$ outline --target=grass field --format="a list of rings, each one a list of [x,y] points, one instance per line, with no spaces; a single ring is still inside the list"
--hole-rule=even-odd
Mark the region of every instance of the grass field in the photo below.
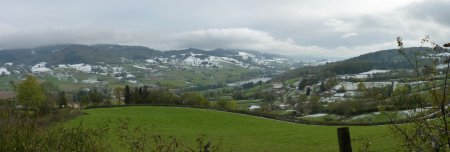
[[[399,112],[395,111],[386,111],[382,113],[380,112],[375,112],[362,114],[358,115],[348,116],[348,117],[331,114],[323,115],[325,116],[309,117],[299,117],[300,119],[319,122],[344,122],[361,123],[368,122],[366,123],[375,122],[388,122],[392,120],[390,119],[397,120],[402,120],[407,118],[407,115],[400,111]]]
[[[222,150],[227,151],[311,151],[338,151],[336,127],[330,126],[322,126],[304,125],[266,119],[257,117],[224,112],[209,110],[187,108],[167,107],[137,106],[133,107],[102,108],[83,110],[87,114],[65,123],[68,127],[79,124],[80,121],[89,126],[94,126],[107,119],[115,120],[120,118],[131,117],[130,124],[132,126],[139,125],[148,128],[161,135],[166,136],[174,135],[188,144],[193,144],[196,138],[203,134],[205,134],[215,142],[222,141]],[[362,136],[371,141],[371,150],[376,151],[394,151],[397,143],[393,137],[391,132],[387,126],[369,126],[367,127],[350,127],[350,130],[352,138]],[[113,149],[120,151],[120,146],[111,139]],[[355,152],[361,144],[356,143],[352,143]]]

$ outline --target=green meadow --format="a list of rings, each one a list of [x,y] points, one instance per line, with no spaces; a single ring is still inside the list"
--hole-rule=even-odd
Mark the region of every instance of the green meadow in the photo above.
[[[152,133],[161,135],[165,137],[174,136],[181,140],[186,144],[195,144],[195,140],[203,134],[214,143],[221,143],[221,151],[278,151],[282,152],[291,151],[338,151],[338,143],[337,139],[336,126],[326,126],[304,125],[274,120],[239,114],[210,110],[189,108],[146,106],[134,106],[130,107],[101,108],[84,110],[84,115],[65,123],[67,127],[78,125],[82,122],[85,126],[94,127],[100,123],[109,120],[115,121],[121,118],[130,118],[130,127],[140,126],[149,129]],[[370,141],[370,149],[373,151],[395,151],[398,143],[394,137],[392,132],[388,126],[351,126],[350,130],[352,138],[364,138]],[[111,135],[107,142],[111,144],[112,150],[117,151],[123,151],[123,149],[117,141]],[[362,143],[355,140],[352,144],[354,151],[358,151]],[[112,123],[113,126],[118,123]]]

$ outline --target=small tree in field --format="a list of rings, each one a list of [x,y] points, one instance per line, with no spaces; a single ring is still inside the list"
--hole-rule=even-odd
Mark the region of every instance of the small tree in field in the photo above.
[[[16,89],[17,93],[17,97],[18,103],[25,107],[29,110],[39,110],[38,107],[44,102],[46,98],[45,94],[42,89],[37,80],[34,76],[30,75],[28,75],[25,81],[24,81],[18,85],[17,85]]]

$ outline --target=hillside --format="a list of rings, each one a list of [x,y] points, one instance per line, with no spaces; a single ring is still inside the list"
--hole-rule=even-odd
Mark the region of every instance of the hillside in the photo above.
[[[130,124],[134,126],[138,125],[151,130],[155,133],[165,136],[173,135],[184,141],[194,142],[201,134],[205,134],[215,142],[222,141],[223,151],[310,151],[337,151],[338,145],[336,131],[336,127],[303,125],[284,122],[243,115],[224,112],[187,108],[138,106],[140,107],[128,107],[104,108],[84,110],[87,114],[65,124],[68,126],[74,126],[82,122],[87,125],[93,127],[100,122],[109,119],[114,121],[120,118],[124,118],[129,117],[131,120]],[[371,141],[371,149],[375,151],[394,151],[395,143],[393,138],[390,134],[388,127],[382,126],[369,126],[365,127],[350,127],[351,135],[353,137],[363,136]],[[113,149],[120,151],[119,145],[110,139],[108,141],[113,143]],[[355,150],[362,145],[359,143],[352,143]]]
[[[63,89],[74,89],[91,84],[114,85],[118,84],[157,85],[163,85],[174,88],[177,87],[184,87],[189,88],[196,87],[200,89],[212,86],[218,87],[225,86],[229,83],[252,79],[262,77],[270,77],[288,70],[294,67],[298,67],[297,61],[285,56],[242,50],[228,50],[224,49],[206,50],[191,48],[179,50],[161,51],[141,46],[131,46],[107,44],[90,45],[70,44],[66,44],[24,49],[12,49],[0,50],[0,89],[8,88],[10,81],[14,81],[30,73],[38,75],[44,79],[51,80],[59,84],[64,84]]]
[[[329,63],[323,64],[325,65],[300,67],[296,69],[284,73],[276,78],[280,80],[285,80],[307,75],[322,75],[324,78],[330,75],[341,74],[354,74],[368,71],[372,69],[382,69],[386,70],[395,69],[408,69],[412,68],[411,64],[406,60],[408,59],[413,60],[415,54],[421,55],[425,55],[429,51],[431,51],[431,48],[426,48],[413,47],[409,48],[405,48],[405,53],[406,57],[397,51],[399,49],[395,49],[383,50],[379,51],[365,54],[345,60],[336,62]]]
[[[160,51],[141,46],[131,46],[107,44],[90,45],[70,44],[64,45],[55,45],[42,47],[23,49],[12,49],[0,50],[0,63],[5,63],[12,62],[18,64],[36,64],[40,62],[46,62],[50,65],[67,64],[75,64],[79,63],[94,64],[100,63],[115,64],[119,63],[124,58],[130,60],[139,60],[144,61],[153,58],[167,58],[175,60],[178,59],[185,59],[189,57],[188,54],[197,54],[200,58],[202,54],[204,58],[211,56],[224,57],[228,57],[250,64],[252,60],[245,60],[249,57],[255,59],[263,59],[286,58],[286,57],[280,55],[259,53],[254,51],[236,50],[215,49],[210,51],[192,48],[180,50]]]

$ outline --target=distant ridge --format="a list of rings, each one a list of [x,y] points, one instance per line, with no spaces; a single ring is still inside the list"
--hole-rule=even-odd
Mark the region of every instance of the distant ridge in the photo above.
[[[0,50],[0,63],[5,63],[12,62],[20,64],[32,65],[41,62],[47,62],[48,65],[85,63],[88,64],[93,64],[101,62],[111,64],[116,64],[120,63],[122,58],[134,60],[144,60],[156,57],[166,57],[184,58],[183,54],[192,53],[208,56],[231,57],[239,60],[239,52],[250,52],[264,58],[270,59],[284,56],[265,53],[261,53],[254,51],[237,50],[217,49],[208,51],[206,50],[191,48],[179,50],[161,51],[142,46],[133,46],[110,44],[83,45],[79,44],[62,44],[60,45],[55,45],[32,48],[20,49],[8,49]]]
[[[307,75],[315,75],[320,74],[324,75],[337,74],[354,74],[363,72],[368,71],[372,69],[407,69],[412,68],[410,64],[405,57],[405,56],[398,52],[398,49],[388,49],[365,54],[345,60],[312,67],[310,66],[297,68],[279,75],[276,79],[285,80]],[[405,48],[405,53],[407,58],[413,59],[414,54],[427,54],[427,52],[431,51],[431,48],[410,47],[412,48]]]

